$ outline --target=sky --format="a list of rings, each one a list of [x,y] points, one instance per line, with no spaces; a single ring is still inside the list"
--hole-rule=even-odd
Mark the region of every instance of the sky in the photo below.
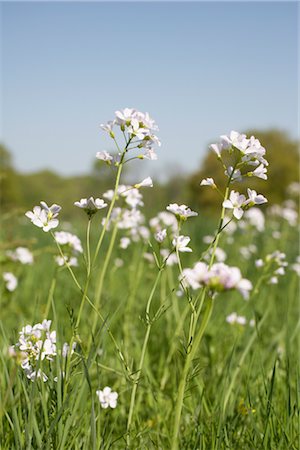
[[[198,168],[211,143],[216,141],[220,135],[236,130],[279,128],[288,132],[292,138],[298,138],[297,71],[297,37],[298,15],[296,2],[60,2],[23,2],[1,2],[1,92],[2,102],[1,140],[13,154],[15,167],[22,172],[31,172],[47,168],[66,175],[87,173],[91,168],[97,151],[113,149],[111,143],[99,127],[100,123],[113,119],[115,110],[130,107],[149,112],[159,126],[162,145],[158,151],[159,161],[143,161],[142,173],[163,177],[177,171],[192,172]]]

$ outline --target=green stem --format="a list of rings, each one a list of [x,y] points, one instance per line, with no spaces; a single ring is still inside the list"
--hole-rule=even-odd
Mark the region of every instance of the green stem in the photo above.
[[[147,302],[146,309],[146,315],[147,327],[142,349],[141,355],[138,367],[136,374],[132,391],[131,396],[130,406],[127,424],[127,448],[130,449],[130,435],[133,416],[135,406],[136,394],[141,375],[143,369],[146,352],[147,347],[151,331],[152,323],[150,316],[150,311],[152,300],[162,273],[164,266],[162,266],[159,271],[153,286],[149,297]]]
[[[102,270],[100,275],[99,280],[96,291],[95,300],[94,305],[97,310],[100,305],[101,297],[102,293],[104,280],[107,270],[111,257],[118,230],[118,222],[116,222],[114,226],[109,246],[108,250],[107,250]],[[97,314],[94,318],[94,320],[92,328],[92,335],[94,335],[97,323]]]
[[[178,450],[178,437],[185,390],[188,376],[192,362],[200,344],[213,310],[213,300],[209,298],[207,304],[203,319],[197,334],[195,335],[197,326],[204,302],[206,295],[206,288],[204,288],[201,297],[200,304],[196,313],[192,310],[190,324],[190,329],[187,353],[182,374],[180,380],[176,402],[175,409],[174,424],[172,437],[171,450]],[[209,270],[214,262],[215,254],[223,224],[225,213],[225,209],[222,205],[222,209],[217,233],[213,245],[213,249],[209,265]],[[231,179],[229,177],[224,196],[224,201],[227,200],[229,193],[229,187]]]

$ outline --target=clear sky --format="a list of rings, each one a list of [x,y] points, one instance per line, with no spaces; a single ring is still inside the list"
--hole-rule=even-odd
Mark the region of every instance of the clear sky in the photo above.
[[[159,125],[162,144],[157,162],[146,162],[145,174],[166,173],[176,165],[189,172],[198,167],[209,143],[233,129],[240,131],[250,128],[266,129],[273,126],[288,131],[293,138],[297,138],[297,2],[280,2],[179,2],[175,3],[85,2],[5,2],[1,4],[2,28],[2,142],[12,151],[16,167],[25,173],[48,167],[64,174],[83,173],[89,170],[97,151],[111,149],[109,142],[99,128],[99,124],[113,118],[114,110],[126,107],[133,107],[150,113]]]

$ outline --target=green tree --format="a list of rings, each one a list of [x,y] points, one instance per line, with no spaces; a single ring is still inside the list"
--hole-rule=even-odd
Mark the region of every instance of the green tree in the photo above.
[[[0,144],[0,205],[1,211],[6,211],[13,208],[17,207],[21,203],[22,197],[20,185],[18,176],[16,172],[13,167],[12,156],[9,150],[2,144]]]

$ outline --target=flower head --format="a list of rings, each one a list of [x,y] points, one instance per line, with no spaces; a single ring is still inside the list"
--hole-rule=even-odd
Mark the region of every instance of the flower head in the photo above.
[[[223,207],[227,209],[232,209],[234,217],[236,217],[239,221],[243,215],[244,211],[243,207],[245,206],[246,198],[243,194],[239,194],[239,193],[232,190],[230,193],[229,199],[225,200],[223,203]]]
[[[17,278],[10,272],[4,272],[3,274],[3,278],[5,282],[6,288],[7,290],[11,292],[15,290],[17,288],[18,282]]]
[[[40,203],[42,207],[38,206],[34,206],[33,211],[28,211],[24,214],[31,220],[31,222],[35,225],[43,229],[43,231],[47,232],[51,229],[57,227],[59,223],[58,219],[56,219],[61,208],[59,205],[55,204],[49,207],[45,202],[41,201]]]
[[[87,199],[85,198],[75,202],[74,205],[84,210],[88,215],[90,217],[95,214],[98,210],[105,208],[107,206],[107,202],[106,204],[103,199],[95,198],[91,197]]]
[[[117,392],[113,392],[110,387],[104,387],[104,389],[102,390],[97,390],[96,393],[98,397],[100,404],[102,408],[106,409],[109,407],[114,409],[117,405],[118,394]]]
[[[139,183],[135,184],[134,187],[138,189],[141,187],[153,187],[153,182],[151,178],[152,177],[148,177],[144,179]]]
[[[187,245],[190,241],[191,240],[190,237],[181,235],[173,239],[172,243],[174,247],[178,249],[179,252],[192,252],[192,250],[189,246],[188,248]]]
[[[184,204],[179,206],[177,203],[175,203],[167,206],[166,209],[172,213],[178,218],[181,220],[187,220],[188,217],[196,216],[199,214],[198,213],[191,210],[188,206],[184,205]]]

